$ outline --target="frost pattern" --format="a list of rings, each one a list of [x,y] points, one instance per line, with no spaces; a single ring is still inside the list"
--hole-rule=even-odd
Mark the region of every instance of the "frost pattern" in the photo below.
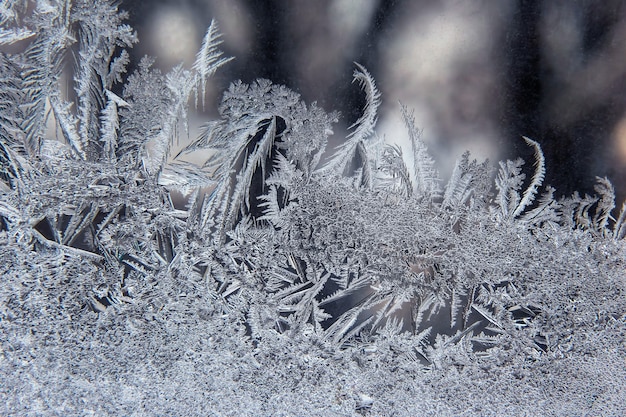
[[[535,170],[528,181],[522,160],[500,162],[495,178],[490,164],[462,155],[444,187],[409,110],[401,107],[411,151],[382,143],[375,131],[380,95],[371,74],[358,63],[353,76],[365,93],[366,106],[345,142],[322,164],[328,138],[339,115],[302,102],[298,94],[265,80],[232,83],[219,105],[220,119],[207,122],[197,138],[176,155],[171,152],[186,124],[189,101],[203,102],[208,78],[230,59],[222,56],[217,25],[212,21],[192,69],[177,67],[164,76],[144,57],[133,74],[126,74],[127,51],[137,39],[114,2],[54,1],[24,2],[4,0],[0,7],[0,44],[26,43],[22,53],[0,53],[0,312],[0,368],[7,377],[0,387],[1,414],[20,415],[350,415],[356,413],[378,415],[573,415],[624,414],[625,246],[625,203],[616,214],[613,188],[608,178],[598,178],[595,195],[555,199],[555,189],[544,185],[545,161],[538,141],[522,138],[534,150]],[[73,77],[76,100],[63,94],[59,80],[72,51],[77,51]],[[184,154],[201,151],[209,157],[199,167],[184,161]],[[179,190],[189,197],[185,210],[173,205],[171,193]],[[60,137],[46,137],[46,117],[53,117]]]

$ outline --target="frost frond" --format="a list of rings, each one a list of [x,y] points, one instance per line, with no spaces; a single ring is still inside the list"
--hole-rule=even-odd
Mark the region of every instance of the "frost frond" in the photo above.
[[[201,88],[202,106],[204,110],[205,103],[206,87],[208,78],[213,75],[218,68],[235,58],[229,57],[223,57],[223,53],[218,47],[222,42],[217,23],[215,20],[212,20],[203,39],[200,50],[197,54],[193,68],[196,72]],[[197,102],[197,94],[196,99]]]
[[[541,185],[545,176],[545,159],[540,146],[536,141],[524,136],[523,138],[529,146],[533,147],[535,151],[534,155],[535,159],[535,165],[536,169],[530,184],[524,193],[519,203],[513,213],[513,217],[519,216],[524,210],[528,206],[533,202],[538,189]]]
[[[415,125],[415,121],[413,113],[409,111],[407,107],[402,105],[401,110],[402,116],[408,133],[411,146],[411,154],[413,166],[410,171],[411,175],[411,181],[413,194],[431,200],[439,196],[440,192],[439,185],[439,175],[434,165],[434,161],[428,153],[427,147],[421,139],[421,133]]]
[[[340,145],[330,159],[328,163],[324,166],[323,170],[333,169],[338,175],[350,175],[352,171],[361,168],[362,165],[367,164],[368,157],[364,155],[366,147],[364,143],[374,132],[374,128],[377,121],[377,110],[380,104],[380,94],[376,87],[374,79],[371,75],[364,67],[357,63],[354,64],[358,67],[354,72],[353,81],[358,81],[360,86],[365,93],[366,97],[366,102],[361,117],[348,129],[355,129],[346,137],[346,142]],[[360,156],[358,153],[360,148]]]
[[[608,225],[612,210],[615,208],[615,190],[608,178],[596,177],[597,184],[594,186],[594,190],[599,194],[600,198],[597,205],[593,219],[593,223],[596,229],[597,230],[602,233],[608,233]]]
[[[619,240],[626,238],[626,202],[624,202],[621,208],[620,213],[614,225],[613,234],[615,239]]]
[[[109,90],[105,90],[108,101],[106,107],[102,110],[100,132],[100,140],[103,144],[103,155],[106,160],[111,161],[115,161],[115,151],[117,147],[117,141],[119,126],[119,122],[118,107],[127,107],[129,103],[127,103]]]

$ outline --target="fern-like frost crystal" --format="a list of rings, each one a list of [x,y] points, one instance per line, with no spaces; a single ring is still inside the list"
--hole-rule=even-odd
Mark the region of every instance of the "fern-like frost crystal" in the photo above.
[[[219,119],[207,121],[196,136],[187,125],[188,113],[204,99],[212,74],[230,60],[219,49],[221,41],[216,22],[211,22],[194,65],[162,74],[147,56],[127,75],[128,49],[138,40],[115,1],[2,1],[0,5],[0,45],[22,45],[20,52],[0,52],[0,366],[0,415],[19,415],[435,415],[625,415],[625,335],[625,204],[617,214],[613,186],[607,178],[597,178],[596,195],[554,199],[559,190],[543,184],[547,167],[538,139],[522,138],[534,150],[534,166],[526,167],[521,159],[500,162],[497,171],[463,153],[445,187],[409,109],[401,107],[410,147],[386,145],[375,132],[380,96],[372,75],[358,63],[353,75],[366,97],[363,112],[337,150],[325,149],[339,115],[302,102],[299,94],[266,80],[232,82],[219,105]],[[66,97],[61,78],[69,79],[77,97]],[[190,153],[205,157],[198,165],[186,161]],[[56,136],[46,129],[46,123],[55,124]]]

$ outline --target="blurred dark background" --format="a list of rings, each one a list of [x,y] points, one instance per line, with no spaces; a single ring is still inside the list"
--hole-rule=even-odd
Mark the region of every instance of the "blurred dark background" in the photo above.
[[[159,58],[155,64],[165,72],[181,62],[190,67],[212,17],[217,20],[223,35],[223,51],[236,58],[217,74],[210,89],[209,103],[218,103],[222,92],[231,81],[264,78],[289,86],[308,102],[316,101],[328,111],[339,110],[343,116],[331,144],[337,144],[347,129],[360,115],[363,98],[358,86],[351,83],[355,60],[365,66],[373,75],[382,94],[378,131],[388,142],[405,143],[406,133],[400,120],[400,102],[415,110],[415,119],[432,154],[440,165],[442,178],[448,178],[455,160],[468,148],[478,160],[488,157],[492,160],[521,157],[527,161],[528,173],[532,173],[532,152],[521,139],[522,134],[538,140],[545,152],[547,168],[546,183],[557,187],[557,195],[569,195],[575,191],[592,194],[596,176],[607,176],[616,187],[618,207],[626,196],[626,2],[614,0],[486,1],[432,0],[300,0],[280,1],[258,0],[123,0],[120,7],[130,13],[130,23],[138,32],[140,43],[131,51],[136,61],[145,54]],[[212,117],[216,105],[200,118]]]

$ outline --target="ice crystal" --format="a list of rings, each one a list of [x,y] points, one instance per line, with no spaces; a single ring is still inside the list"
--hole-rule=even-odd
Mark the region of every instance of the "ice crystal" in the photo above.
[[[128,49],[138,40],[114,1],[47,1],[2,1],[0,44],[26,44],[21,52],[0,54],[0,323],[1,415],[386,415],[617,415],[625,413],[624,315],[625,204],[616,214],[613,188],[608,178],[598,178],[597,197],[577,195],[556,201],[554,188],[543,185],[546,166],[539,141],[523,138],[534,151],[535,167],[528,181],[522,159],[501,162],[494,180],[491,166],[462,155],[445,187],[408,109],[401,107],[411,151],[382,143],[375,130],[380,94],[370,73],[357,63],[354,76],[367,97],[363,113],[346,139],[325,163],[320,162],[338,115],[304,103],[295,92],[266,80],[232,83],[219,106],[220,119],[207,122],[198,136],[175,155],[172,151],[186,125],[190,102],[204,105],[208,78],[230,59],[222,56],[217,24],[210,25],[194,65],[189,69],[179,66],[163,76],[146,57],[127,75]],[[76,99],[64,95],[59,80],[73,49],[76,61],[73,80]],[[206,162],[195,166],[181,157],[190,152],[207,154]],[[184,211],[171,200],[174,190],[189,196]],[[48,137],[46,118],[52,117],[60,137]]]

